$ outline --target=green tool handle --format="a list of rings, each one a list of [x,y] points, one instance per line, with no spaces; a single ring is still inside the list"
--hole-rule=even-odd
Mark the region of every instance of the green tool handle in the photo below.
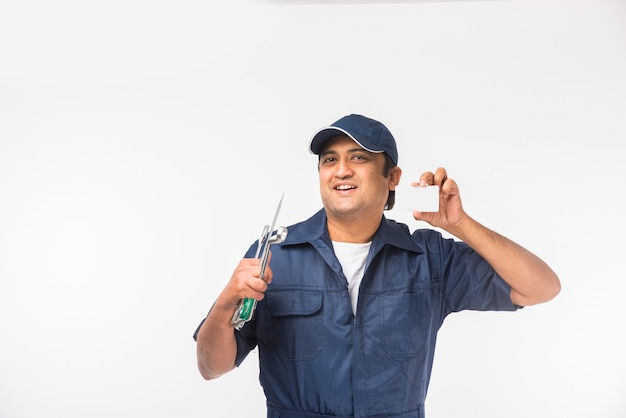
[[[242,320],[247,321],[251,319],[253,313],[256,306],[256,300],[252,298],[246,298],[241,301],[241,307],[239,313],[239,318]]]

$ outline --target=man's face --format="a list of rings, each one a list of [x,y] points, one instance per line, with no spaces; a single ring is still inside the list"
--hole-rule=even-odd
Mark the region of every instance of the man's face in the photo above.
[[[385,158],[382,153],[372,153],[364,149],[347,136],[343,135],[332,138],[328,141],[325,148],[320,155],[319,170],[320,192],[323,203],[329,217],[354,216],[360,217],[365,216],[381,216],[385,206],[389,191],[394,189],[399,179],[398,168],[394,168],[388,176],[384,177]]]

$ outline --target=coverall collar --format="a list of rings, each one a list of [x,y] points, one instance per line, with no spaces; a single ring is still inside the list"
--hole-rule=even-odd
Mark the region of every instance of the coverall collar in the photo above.
[[[320,239],[329,246],[330,242],[327,227],[327,219],[325,210],[322,208],[310,218],[305,221],[288,228],[288,235],[282,245],[295,245],[308,242],[317,247]],[[379,228],[375,234],[372,241],[375,246],[379,240],[384,244],[388,244],[402,249],[419,253],[423,252],[419,245],[412,240],[410,234],[402,233],[402,229],[407,229],[406,225],[397,223],[396,221],[387,219],[383,214]]]

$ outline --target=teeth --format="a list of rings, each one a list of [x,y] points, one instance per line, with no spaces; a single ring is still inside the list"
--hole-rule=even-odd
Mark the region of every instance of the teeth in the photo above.
[[[340,185],[336,187],[338,188],[336,189],[341,190],[346,190],[354,188],[352,187],[354,186],[346,185]]]

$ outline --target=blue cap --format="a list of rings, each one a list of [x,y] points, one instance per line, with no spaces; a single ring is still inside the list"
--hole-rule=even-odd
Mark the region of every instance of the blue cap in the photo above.
[[[382,123],[358,114],[351,114],[338,120],[331,125],[320,129],[313,136],[310,143],[310,151],[314,154],[320,154],[328,140],[339,135],[346,135],[356,142],[360,146],[368,151],[376,153],[385,152],[394,164],[397,165],[398,158],[398,154],[395,140],[390,131]]]

